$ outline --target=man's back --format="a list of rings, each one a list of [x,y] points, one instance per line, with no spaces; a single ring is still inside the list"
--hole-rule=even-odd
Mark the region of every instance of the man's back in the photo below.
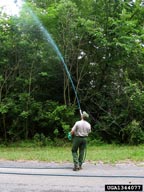
[[[79,136],[84,137],[88,136],[88,135],[91,131],[91,125],[86,121],[82,119],[82,120],[76,122],[72,129],[73,132],[74,130],[75,136]]]

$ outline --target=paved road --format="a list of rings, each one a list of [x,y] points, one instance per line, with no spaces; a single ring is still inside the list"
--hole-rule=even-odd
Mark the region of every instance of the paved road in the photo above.
[[[139,165],[131,164],[133,163],[128,164],[124,164],[110,165],[100,163],[95,165],[93,164],[85,163],[83,169],[77,172],[72,172],[72,164],[68,163],[60,164],[53,163],[31,162],[18,162],[4,161],[0,161],[0,192],[104,192],[106,184],[124,185],[124,184],[128,185],[139,184],[144,185],[144,164]]]

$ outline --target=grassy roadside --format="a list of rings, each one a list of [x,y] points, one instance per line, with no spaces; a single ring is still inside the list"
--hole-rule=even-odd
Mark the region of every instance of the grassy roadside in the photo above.
[[[71,151],[71,147],[70,145],[53,147],[54,146],[41,147],[27,146],[28,145],[23,146],[19,145],[20,146],[10,146],[8,147],[0,146],[0,160],[27,160],[53,162],[71,162],[72,160]],[[144,145],[134,146],[129,146],[109,145],[101,145],[99,146],[88,146],[87,151],[86,161],[89,161],[94,163],[98,162],[109,163],[116,163],[122,161],[144,162]]]
[[[144,162],[144,145],[136,146],[127,146],[109,145],[104,145],[106,146],[93,147],[95,146],[90,147],[90,150],[88,152],[88,158],[90,157],[91,160],[95,162],[102,161],[105,163],[116,163],[120,161],[125,162],[125,161]]]

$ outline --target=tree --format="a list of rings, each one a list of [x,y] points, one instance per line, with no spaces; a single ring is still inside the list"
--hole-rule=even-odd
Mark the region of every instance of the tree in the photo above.
[[[70,112],[69,109],[73,111],[77,109],[76,96],[67,73],[63,64],[65,63],[68,68],[80,100],[82,110],[86,110],[90,113],[91,121],[93,127],[92,138],[97,138],[107,142],[128,143],[138,143],[143,142],[143,134],[144,130],[143,117],[143,77],[144,69],[143,65],[144,53],[144,40],[143,36],[144,12],[142,1],[106,1],[80,0],[33,1],[29,0],[29,4],[24,7],[20,17],[7,16],[1,14],[0,25],[0,46],[1,50],[0,54],[1,58],[0,65],[0,111],[1,135],[7,140],[12,137],[14,138],[32,138],[37,132],[41,134],[48,135],[52,138],[61,134],[64,138],[64,134],[73,120],[75,119]],[[53,39],[61,53],[57,55],[57,50],[52,45]],[[47,31],[51,35],[52,39],[46,35]],[[131,135],[127,135],[132,126]]]

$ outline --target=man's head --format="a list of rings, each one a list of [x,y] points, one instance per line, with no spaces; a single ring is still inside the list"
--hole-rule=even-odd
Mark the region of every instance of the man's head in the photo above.
[[[81,115],[82,120],[83,119],[85,119],[89,118],[88,112],[87,114],[84,110]]]

